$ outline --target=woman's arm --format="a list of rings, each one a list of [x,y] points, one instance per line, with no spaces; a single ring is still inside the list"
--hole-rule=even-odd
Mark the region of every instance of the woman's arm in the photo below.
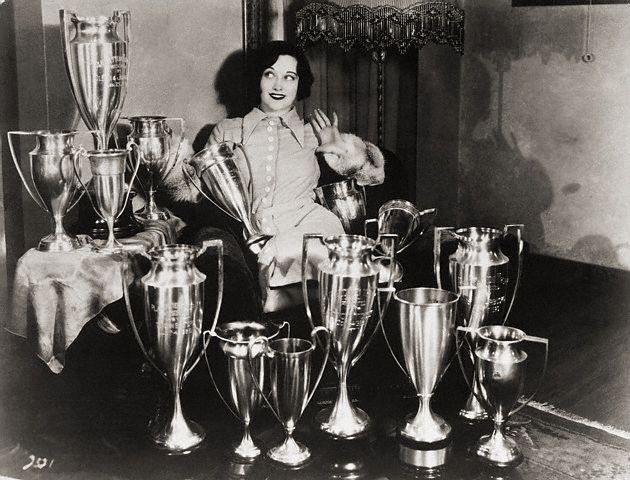
[[[383,183],[385,176],[384,169],[385,161],[382,153],[377,146],[354,135],[346,133],[340,133],[338,129],[338,117],[334,112],[332,123],[323,111],[316,109],[310,122],[319,142],[316,152],[323,154],[325,161],[337,174],[356,179],[359,185],[377,185]]]

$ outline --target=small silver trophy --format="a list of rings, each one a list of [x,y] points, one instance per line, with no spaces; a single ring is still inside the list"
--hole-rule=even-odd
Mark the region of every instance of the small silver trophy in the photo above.
[[[166,212],[158,208],[155,201],[155,194],[159,186],[170,173],[177,162],[184,134],[184,120],[178,117],[170,118],[162,116],[134,116],[125,118],[131,123],[132,129],[128,136],[128,142],[136,144],[140,163],[140,167],[137,178],[147,197],[144,211],[140,213],[141,217],[150,220],[167,219]],[[170,121],[179,123],[179,138],[175,155],[171,155],[171,149],[173,132],[168,123]]]
[[[255,352],[262,350],[259,354],[266,356],[269,366],[269,374],[271,393],[274,405],[269,402],[255,376],[252,377],[262,397],[283,427],[285,434],[285,439],[281,444],[273,447],[267,452],[268,457],[275,461],[288,466],[294,467],[304,464],[311,456],[309,448],[293,439],[293,433],[304,410],[310,402],[323,375],[327,362],[330,346],[330,333],[325,327],[316,327],[311,333],[311,341],[298,338],[284,338],[271,341],[265,337],[258,337],[249,344],[249,356],[252,372],[256,371],[254,366],[255,360]],[[325,355],[322,365],[314,383],[311,388],[311,372],[312,354],[315,349],[318,332],[326,332],[326,340],[320,343],[325,346]]]
[[[344,229],[347,234],[362,234],[366,215],[366,199],[364,187],[359,187],[355,179],[350,178],[341,181],[321,186],[314,189],[317,202],[334,213],[340,220]]]
[[[113,133],[127,93],[129,46],[129,22],[130,16],[128,11],[116,10],[112,16],[80,16],[69,10],[59,10],[62,47],[66,69],[72,93],[78,107],[79,112],[88,129],[93,132],[95,148],[102,150],[107,149],[110,137]]]
[[[217,305],[213,321],[216,325],[222,301],[223,283],[223,245],[221,240],[208,240],[200,247],[181,244],[173,244],[153,248],[148,253],[138,252],[151,260],[151,269],[141,280],[144,302],[144,326],[148,336],[148,348],[141,337],[134,318],[127,283],[127,259],[123,255],[123,289],[126,307],[134,335],[145,357],[169,384],[173,396],[172,409],[166,418],[157,417],[152,423],[149,433],[156,446],[173,454],[186,454],[199,445],[205,437],[202,427],[186,418],[182,409],[180,394],[182,385],[201,357],[202,352],[201,343],[203,315],[205,302],[204,287],[206,276],[195,267],[194,260],[209,247],[217,250]]]
[[[260,233],[256,227],[252,217],[252,184],[246,189],[245,182],[237,165],[235,158],[237,148],[243,152],[245,160],[249,163],[246,152],[241,144],[228,142],[215,143],[199,152],[189,159],[184,159],[183,171],[188,180],[196,187],[203,196],[225,213],[243,224],[243,234],[249,249],[255,254],[259,253],[271,236]],[[201,180],[210,193],[209,196],[188,171],[188,166],[192,167],[196,177]]]
[[[107,253],[120,252],[123,248],[122,244],[116,240],[114,232],[114,222],[123,212],[127,204],[131,190],[125,183],[125,173],[128,152],[136,146],[130,144],[127,149],[116,149],[83,151],[73,159],[76,177],[83,187],[94,210],[106,223],[108,228],[108,239],[104,242],[93,240],[93,250]],[[78,162],[83,155],[88,157],[92,176],[91,181],[93,187],[94,201],[90,192],[83,182],[80,176]],[[139,160],[137,160],[130,182],[132,184],[138,172]]]
[[[490,325],[475,329],[467,327],[458,327],[458,330],[473,334],[474,344],[474,375],[472,381],[476,383],[476,389],[471,385],[469,379],[465,377],[471,391],[493,419],[494,427],[492,434],[481,437],[474,450],[477,456],[488,463],[500,467],[514,467],[522,461],[523,457],[516,443],[505,435],[506,423],[509,417],[523,408],[532,400],[542,383],[546,370],[548,358],[548,339],[526,335],[522,330],[500,325]],[[538,386],[532,394],[525,399],[520,399],[524,386],[528,354],[522,350],[523,342],[534,342],[543,345],[545,350],[542,371]],[[514,408],[517,402],[521,404]]]
[[[11,153],[15,166],[25,188],[37,205],[52,216],[55,231],[40,240],[37,249],[41,251],[71,251],[80,247],[80,242],[76,237],[68,234],[63,225],[63,219],[66,214],[80,199],[84,190],[79,189],[79,182],[73,170],[74,161],[81,152],[81,148],[77,148],[74,143],[77,132],[73,130],[52,131],[47,129],[31,132],[11,131],[7,134]],[[27,181],[17,157],[12,139],[13,135],[25,135],[34,136],[36,140],[35,148],[29,153],[30,163],[30,176],[31,182]]]

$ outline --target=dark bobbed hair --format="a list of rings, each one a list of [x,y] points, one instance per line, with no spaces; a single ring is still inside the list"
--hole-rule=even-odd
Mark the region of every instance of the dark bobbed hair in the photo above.
[[[297,95],[296,99],[299,101],[309,97],[314,79],[308,59],[302,50],[296,46],[286,41],[271,41],[263,45],[248,55],[247,64],[248,89],[252,100],[252,105],[258,105],[260,98],[260,81],[265,70],[275,64],[280,55],[286,55],[294,57],[297,61],[297,74],[299,78],[298,85]]]

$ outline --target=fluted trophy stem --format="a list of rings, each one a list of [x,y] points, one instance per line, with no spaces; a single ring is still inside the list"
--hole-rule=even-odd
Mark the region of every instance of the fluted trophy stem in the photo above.
[[[237,455],[245,459],[251,459],[255,458],[259,456],[261,452],[259,448],[255,444],[251,435],[250,430],[250,422],[244,422],[243,436],[239,444],[234,451]]]

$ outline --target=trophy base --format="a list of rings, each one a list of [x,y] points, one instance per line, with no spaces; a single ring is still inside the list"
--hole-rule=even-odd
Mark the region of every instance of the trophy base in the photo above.
[[[281,464],[292,467],[300,466],[306,463],[310,459],[311,455],[310,450],[304,445],[295,441],[292,437],[288,437],[282,444],[272,448],[267,452],[267,456],[272,460]]]
[[[405,465],[422,471],[422,478],[436,478],[446,469],[446,465],[449,457],[450,449],[450,445],[443,446],[434,449],[417,447],[409,443],[404,443],[400,442],[398,446],[398,459]]]
[[[418,443],[425,444],[433,444],[446,441],[450,437],[452,429],[450,425],[443,419],[439,416],[429,412],[432,415],[428,416],[419,414],[417,415],[411,414],[405,417],[406,422],[400,431],[400,436],[405,439]]]
[[[469,410],[464,408],[460,410],[458,414],[464,421],[472,423],[487,421],[489,417],[486,411],[481,411]]]
[[[351,410],[340,412],[338,410],[333,418],[333,407],[326,408],[320,411],[316,416],[316,421],[320,430],[332,437],[349,440],[364,436],[371,427],[371,421],[367,413],[360,409],[351,406]]]
[[[117,241],[108,244],[106,240],[95,239],[91,243],[91,250],[98,253],[106,253],[119,254],[123,252],[124,248],[123,244]]]
[[[59,235],[57,234],[50,234],[40,240],[37,249],[38,251],[49,252],[68,252],[80,248],[82,245],[80,241],[77,237],[66,234]]]
[[[145,220],[166,220],[170,219],[170,215],[165,211],[160,210],[150,211],[152,212],[142,211],[135,214],[138,218]]]
[[[493,466],[504,468],[514,467],[520,464],[523,460],[523,456],[515,442],[506,436],[494,434],[482,436],[472,451],[484,462]]]
[[[190,453],[200,446],[206,435],[202,427],[195,422],[188,420],[181,422],[167,422],[167,427],[159,432],[155,432],[152,436],[152,440],[159,449],[167,451],[170,455],[184,455]]]
[[[261,452],[260,448],[255,445],[255,444],[247,442],[242,442],[239,444],[234,446],[233,452],[232,452],[235,457],[241,460],[253,460],[260,456]]]

